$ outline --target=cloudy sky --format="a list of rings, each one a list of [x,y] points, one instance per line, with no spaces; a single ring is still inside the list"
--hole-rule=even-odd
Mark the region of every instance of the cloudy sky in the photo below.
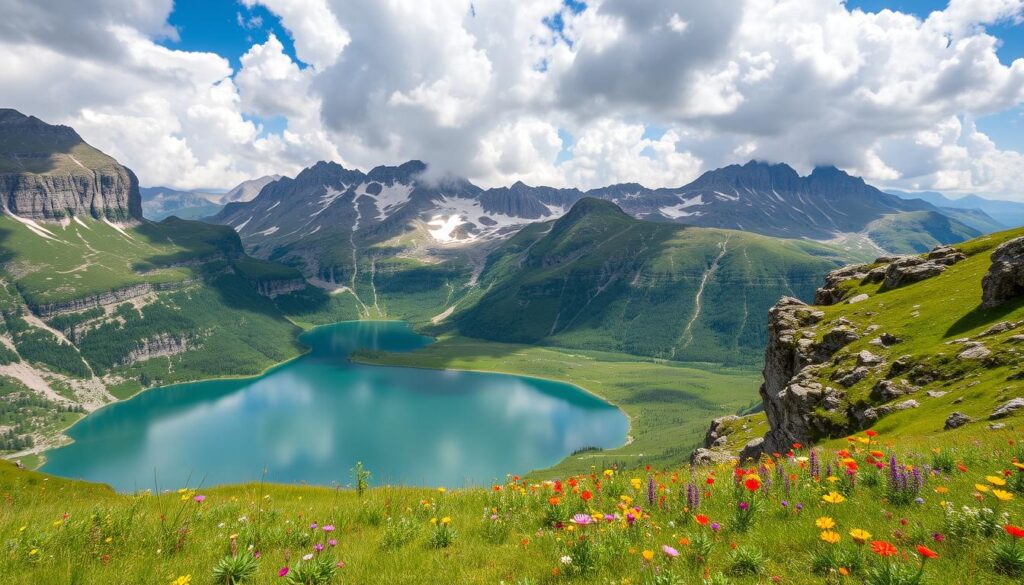
[[[789,163],[801,171],[831,163],[886,187],[983,194],[1024,199],[1024,0],[285,0],[0,0],[0,107],[13,107],[51,122],[73,125],[86,139],[136,170],[143,184],[183,188],[226,187],[264,173],[292,174],[322,158],[365,169],[415,158],[488,187],[512,182],[587,187],[634,181],[653,186],[682,186],[705,170],[752,159]]]

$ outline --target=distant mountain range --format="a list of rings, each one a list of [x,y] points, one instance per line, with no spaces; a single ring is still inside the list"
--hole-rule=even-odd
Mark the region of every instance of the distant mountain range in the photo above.
[[[183,219],[199,219],[215,215],[229,202],[246,202],[255,197],[264,186],[282,177],[278,175],[271,175],[245,181],[224,193],[207,190],[195,190],[185,191],[164,187],[144,187],[140,189],[142,200],[143,213],[146,218],[158,221],[173,215]]]
[[[923,192],[913,192],[889,191],[893,194],[905,199],[914,198],[926,201],[944,210],[944,212],[953,214],[964,211],[975,216],[979,212],[993,222],[996,229],[1002,229],[1024,225],[1024,203],[1002,200],[989,199],[973,194],[958,198],[952,198],[940,193],[931,191]],[[970,219],[963,219],[964,223],[969,223]],[[996,231],[983,229],[982,231]]]
[[[528,224],[559,217],[584,196],[611,201],[636,218],[659,222],[732,229],[779,237],[831,241],[851,251],[867,255],[894,252],[920,252],[938,244],[953,243],[978,235],[983,231],[964,222],[965,212],[944,210],[924,200],[902,198],[881,191],[833,167],[819,168],[804,178],[787,165],[752,162],[709,171],[690,184],[676,189],[650,189],[637,184],[621,184],[587,191],[529,186],[519,181],[510,187],[483,189],[460,177],[424,181],[425,163],[413,160],[397,167],[380,166],[367,173],[322,161],[295,176],[270,183],[249,203],[230,203],[210,221],[234,227],[251,253],[288,262],[327,286],[350,286],[353,273],[358,271],[358,255],[372,248],[399,248],[412,257],[442,261],[457,255],[480,265],[490,250]],[[977,211],[977,219],[990,226],[997,222]]]

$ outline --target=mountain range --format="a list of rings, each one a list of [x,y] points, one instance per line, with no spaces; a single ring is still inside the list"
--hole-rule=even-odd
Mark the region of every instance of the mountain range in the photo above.
[[[637,184],[621,184],[587,191],[529,186],[519,182],[507,188],[482,189],[459,177],[428,181],[421,179],[427,166],[415,160],[396,167],[381,166],[365,173],[322,161],[293,178],[274,181],[250,202],[228,205],[210,221],[234,227],[250,250],[258,256],[279,258],[300,268],[306,275],[339,285],[338,274],[351,274],[352,250],[394,244],[394,237],[415,242],[413,255],[484,257],[492,246],[530,223],[562,216],[577,200],[587,197],[609,200],[637,219],[738,230],[779,237],[830,241],[870,253],[923,251],[935,245],[955,242],[979,235],[983,231],[964,222],[966,212],[945,210],[923,200],[901,198],[881,191],[833,167],[819,168],[804,178],[787,165],[752,162],[709,171],[690,184],[676,189],[649,189]],[[971,212],[981,228],[999,225],[981,211]]]
[[[142,201],[143,214],[146,218],[158,221],[173,215],[183,219],[199,219],[217,214],[227,203],[248,201],[255,197],[264,186],[282,177],[279,175],[270,175],[245,181],[225,192],[219,192],[212,190],[178,190],[166,187],[142,187],[140,190]]]
[[[903,198],[924,200],[942,209],[944,213],[956,214],[965,212],[969,215],[961,216],[961,220],[970,224],[972,215],[976,216],[979,211],[995,223],[991,225],[997,229],[1002,229],[1024,225],[1024,203],[986,198],[973,194],[958,198],[951,198],[941,193],[932,191],[916,192],[891,191],[889,192]],[[983,231],[994,231],[975,225]],[[979,216],[978,220],[986,221]]]

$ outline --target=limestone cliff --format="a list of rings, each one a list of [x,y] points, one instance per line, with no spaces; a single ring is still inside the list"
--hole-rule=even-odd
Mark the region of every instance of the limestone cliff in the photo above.
[[[85,216],[119,222],[137,221],[142,219],[141,199],[138,180],[132,172],[112,158],[89,145],[71,128],[49,124],[11,109],[0,109],[0,206],[8,212],[27,219],[56,221],[75,216]]]

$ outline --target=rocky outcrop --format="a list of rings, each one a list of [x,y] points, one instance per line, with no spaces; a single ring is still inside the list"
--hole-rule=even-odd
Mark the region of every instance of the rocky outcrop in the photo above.
[[[735,458],[731,454],[724,450],[720,449],[698,448],[691,454],[690,461],[692,465],[712,465],[731,462]]]
[[[295,279],[275,280],[266,280],[250,281],[250,285],[261,295],[266,297],[273,298],[280,295],[288,294],[305,289],[307,285],[306,281],[300,277]]]
[[[871,266],[866,264],[860,264],[843,267],[832,271],[827,274],[825,278],[825,284],[816,290],[814,300],[814,305],[821,305],[825,306],[837,304],[843,300],[845,296],[845,292],[840,285],[844,282],[852,280],[861,280],[866,279],[871,270]]]
[[[120,360],[120,365],[129,365],[157,357],[165,357],[179,354],[195,348],[195,343],[186,336],[178,337],[163,333],[141,341]]]
[[[986,308],[992,308],[1024,295],[1024,237],[1020,237],[1008,241],[997,247],[991,257],[992,263],[982,282],[982,305]]]
[[[59,220],[74,216],[88,216],[120,222],[138,221],[143,218],[138,180],[134,174],[115,160],[85,143],[77,133],[69,127],[52,125],[10,109],[0,109],[0,143],[4,147],[0,153],[0,207],[13,214],[35,220]]]
[[[877,258],[874,263],[848,266],[830,272],[826,277],[824,285],[815,292],[814,305],[833,305],[846,300],[850,305],[871,298],[863,293],[847,300],[847,291],[842,285],[846,282],[855,280],[862,284],[883,283],[884,288],[891,289],[930,278],[942,273],[948,267],[967,258],[964,254],[950,246],[939,246],[922,256],[886,256]]]
[[[796,299],[788,297],[778,302],[769,312],[769,339],[765,354],[764,380],[760,391],[770,428],[762,443],[748,445],[744,450],[744,457],[754,456],[759,452],[786,452],[794,442],[806,443],[811,436],[836,432],[829,419],[816,416],[814,411],[819,408],[829,412],[835,412],[842,408],[844,391],[825,386],[818,381],[821,364],[827,361],[844,346],[860,337],[849,325],[841,324],[830,330],[820,342],[815,342],[812,336],[805,335],[805,329],[819,324],[824,314]]]
[[[888,402],[905,395],[917,392],[919,388],[911,384],[905,380],[894,381],[890,380],[881,380],[871,389],[870,398],[879,402]]]
[[[958,428],[967,424],[973,421],[972,417],[960,412],[952,412],[947,418],[944,424],[944,430],[950,430]]]
[[[993,411],[988,418],[994,420],[1007,417],[1019,410],[1024,409],[1024,398],[1015,398],[1005,403]]]
[[[943,273],[948,267],[966,259],[966,255],[951,247],[945,246],[939,246],[923,256],[908,256],[898,257],[888,264],[882,286],[887,289],[896,288],[931,278]]]

